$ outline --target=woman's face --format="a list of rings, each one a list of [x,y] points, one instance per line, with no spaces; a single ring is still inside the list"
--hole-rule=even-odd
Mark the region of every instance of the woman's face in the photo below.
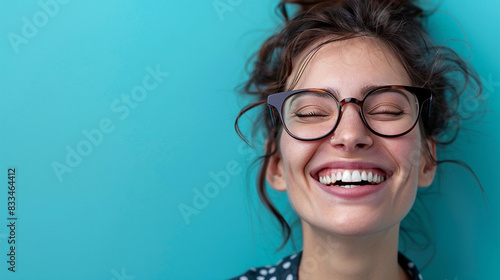
[[[388,230],[397,227],[414,203],[418,186],[428,186],[432,181],[435,169],[424,154],[418,125],[405,136],[390,138],[376,136],[367,129],[360,117],[358,107],[354,104],[348,103],[343,109],[343,114],[335,131],[323,139],[314,141],[299,141],[282,132],[279,142],[279,153],[272,158],[267,170],[267,181],[277,190],[287,191],[290,202],[302,221],[312,228],[343,236],[362,236]],[[410,79],[402,64],[386,46],[373,38],[357,38],[327,44],[320,49],[310,62],[294,89],[311,88],[329,89],[336,93],[338,100],[351,97],[362,100],[367,88],[386,85],[411,85]],[[364,172],[381,177],[379,184],[345,188],[338,186],[328,186],[321,183],[319,177],[339,173],[344,177],[346,172],[351,175]]]

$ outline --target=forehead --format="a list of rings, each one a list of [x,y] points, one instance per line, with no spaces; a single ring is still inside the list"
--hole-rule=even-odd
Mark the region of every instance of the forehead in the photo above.
[[[393,84],[394,85],[411,85],[411,80],[402,63],[390,48],[382,40],[372,37],[360,37],[350,39],[331,42],[322,45],[326,40],[314,43],[297,57],[294,62],[294,68],[292,73],[288,79],[288,84],[289,89],[293,88],[322,87],[320,88],[331,87],[335,88],[341,87],[345,84],[364,84],[361,86],[373,86]]]

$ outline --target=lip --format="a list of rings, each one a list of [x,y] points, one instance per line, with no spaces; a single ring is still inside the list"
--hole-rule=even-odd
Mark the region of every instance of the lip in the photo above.
[[[354,188],[344,188],[336,186],[327,186],[322,184],[318,181],[315,181],[318,186],[324,191],[329,194],[342,198],[347,199],[355,199],[365,197],[374,194],[383,189],[386,184],[387,180],[377,185],[368,185],[358,186]]]
[[[317,185],[325,192],[334,196],[346,199],[355,199],[365,197],[374,194],[381,190],[386,186],[386,182],[390,179],[393,173],[379,164],[371,162],[349,162],[343,161],[341,162],[329,162],[321,165],[311,171],[310,176],[315,180]],[[325,169],[346,170],[379,170],[385,174],[386,178],[382,183],[375,185],[364,185],[353,188],[344,188],[336,186],[327,186],[319,182],[318,172]]]

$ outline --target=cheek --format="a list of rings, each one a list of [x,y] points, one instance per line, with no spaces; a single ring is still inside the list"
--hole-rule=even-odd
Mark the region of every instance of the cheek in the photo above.
[[[310,178],[306,171],[307,167],[317,148],[317,144],[313,142],[306,142],[297,140],[292,138],[288,135],[283,135],[280,141],[280,150],[282,159],[288,195],[292,204],[297,197],[303,197],[307,192],[308,186],[310,182],[307,182]]]
[[[392,144],[388,146],[388,148],[392,155],[394,159],[394,161],[398,163],[400,169],[409,171],[418,170],[420,163],[422,155],[421,148],[422,147],[419,135],[418,133],[412,133],[401,137],[401,139],[393,139],[397,141]]]
[[[299,141],[289,136],[288,134],[284,133],[280,140],[280,151],[286,173],[294,172],[286,175],[295,175],[295,173],[301,170],[303,171],[310,160],[314,154],[317,145],[312,142]]]
[[[400,213],[400,219],[407,215],[413,206],[417,195],[419,176],[419,168],[422,158],[420,137],[417,136],[420,134],[409,134],[408,137],[392,139],[388,139],[389,141],[396,140],[391,145],[387,146],[394,161],[397,165],[397,169],[392,180],[393,184],[391,192],[389,195],[392,207],[390,208],[396,213]]]

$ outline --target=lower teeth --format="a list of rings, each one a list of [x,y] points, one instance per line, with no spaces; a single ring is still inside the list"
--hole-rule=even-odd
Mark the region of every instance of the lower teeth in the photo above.
[[[345,188],[353,188],[360,187],[360,185],[337,185],[338,187]]]

